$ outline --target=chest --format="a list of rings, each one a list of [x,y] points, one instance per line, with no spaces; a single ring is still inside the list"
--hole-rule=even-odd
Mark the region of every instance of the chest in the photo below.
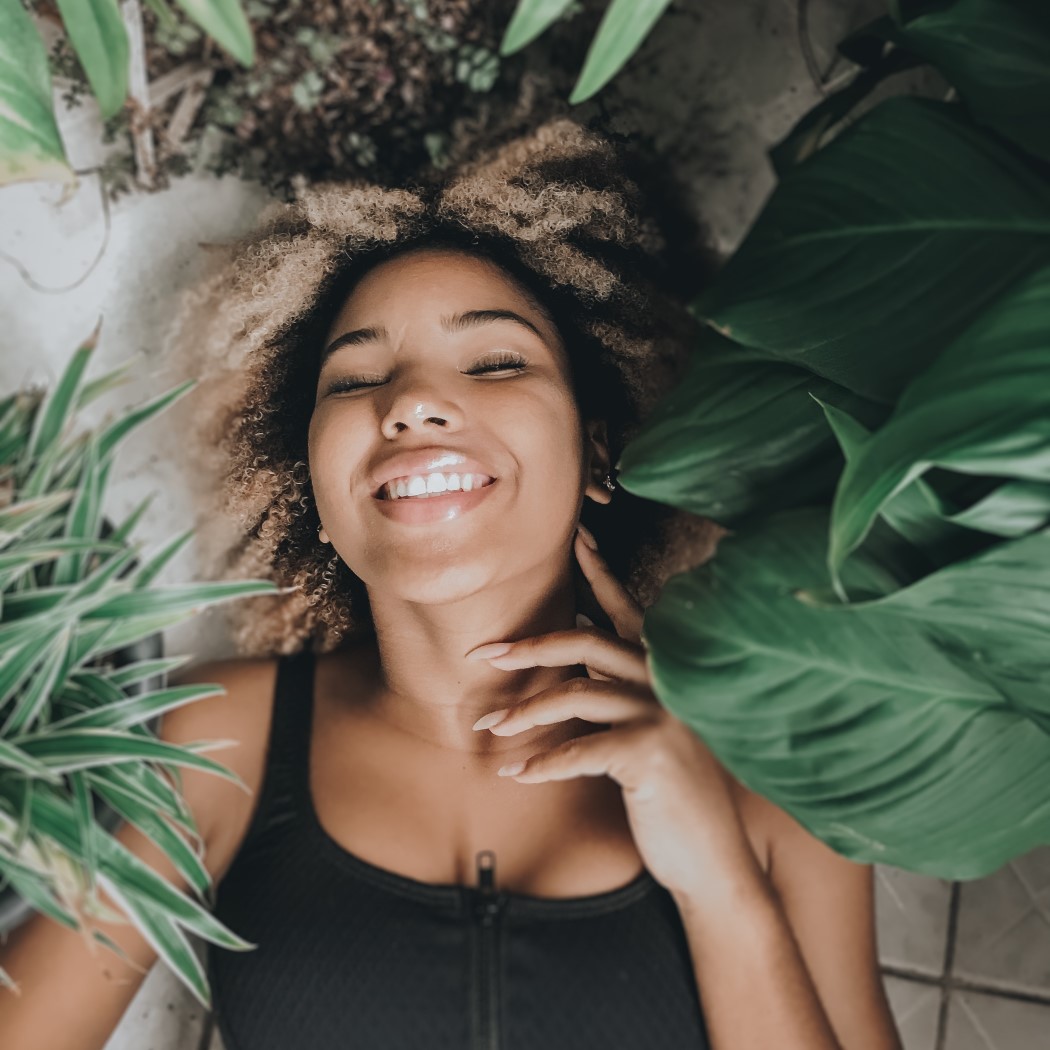
[[[470,768],[461,759],[344,712],[337,712],[321,698],[315,708],[315,721],[310,741],[309,781],[312,804],[321,827],[340,847],[371,864],[419,881],[437,884],[476,885],[478,851],[491,850],[495,855],[495,883],[501,890],[547,897],[596,895],[626,885],[640,874],[644,866],[630,832],[619,786],[609,778],[586,778],[541,784],[522,784],[497,776],[498,755],[484,769]]]

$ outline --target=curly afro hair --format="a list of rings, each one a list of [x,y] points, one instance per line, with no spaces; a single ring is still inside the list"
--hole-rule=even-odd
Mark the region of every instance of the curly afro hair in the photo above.
[[[270,205],[256,231],[221,250],[217,267],[184,301],[180,339],[198,355],[196,375],[225,368],[226,381],[205,413],[197,406],[191,430],[200,442],[198,463],[217,453],[227,522],[235,520],[240,533],[226,546],[216,576],[272,578],[282,591],[236,602],[231,633],[241,655],[264,655],[336,648],[344,638],[372,631],[367,592],[362,582],[317,535],[319,520],[311,487],[306,446],[324,335],[353,286],[371,267],[408,249],[453,248],[494,261],[549,314],[565,341],[581,420],[604,419],[612,464],[656,403],[683,373],[698,326],[684,305],[683,267],[693,292],[716,264],[702,238],[671,246],[666,201],[643,196],[627,145],[560,115],[489,146],[449,171],[398,186],[381,186],[357,181],[304,188],[295,202]],[[617,489],[607,506],[585,500],[582,516],[610,567],[643,606],[650,605],[667,577],[709,556],[717,530],[709,521]],[[600,625],[609,623],[575,565],[579,609]],[[687,229],[678,215],[672,228]]]

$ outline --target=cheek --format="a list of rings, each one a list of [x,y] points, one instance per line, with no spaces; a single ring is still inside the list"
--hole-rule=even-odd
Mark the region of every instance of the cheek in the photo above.
[[[308,435],[308,459],[315,497],[320,515],[324,518],[326,510],[346,502],[355,491],[365,492],[363,453],[364,447],[352,420],[339,417],[339,413],[328,410],[318,410],[311,420]]]
[[[515,449],[526,490],[538,498],[535,505],[550,508],[558,504],[575,505],[581,490],[582,441],[574,400],[551,397],[538,406],[522,424],[519,431],[521,438]]]

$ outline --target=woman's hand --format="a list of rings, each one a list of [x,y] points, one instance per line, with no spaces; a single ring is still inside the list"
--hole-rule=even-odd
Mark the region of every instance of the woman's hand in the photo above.
[[[679,900],[691,900],[714,881],[737,883],[742,879],[762,884],[765,879],[741,821],[728,774],[698,735],[663,706],[653,692],[641,632],[643,611],[611,572],[600,555],[577,532],[575,553],[597,599],[616,629],[616,635],[593,626],[482,646],[467,654],[502,669],[583,664],[589,672],[531,696],[514,707],[487,714],[473,726],[502,736],[575,718],[612,726],[608,729],[579,737],[500,771],[524,784],[582,776],[609,775],[621,785],[633,839],[650,874]],[[507,652],[492,656],[498,646]]]

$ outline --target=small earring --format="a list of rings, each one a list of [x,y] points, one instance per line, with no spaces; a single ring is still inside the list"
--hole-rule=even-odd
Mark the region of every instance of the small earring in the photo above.
[[[611,492],[615,491],[616,485],[612,478],[611,473],[607,473],[603,481],[604,486]]]
[[[323,524],[318,526],[317,532],[320,540],[325,543],[329,540],[321,537],[321,533],[325,530]]]

